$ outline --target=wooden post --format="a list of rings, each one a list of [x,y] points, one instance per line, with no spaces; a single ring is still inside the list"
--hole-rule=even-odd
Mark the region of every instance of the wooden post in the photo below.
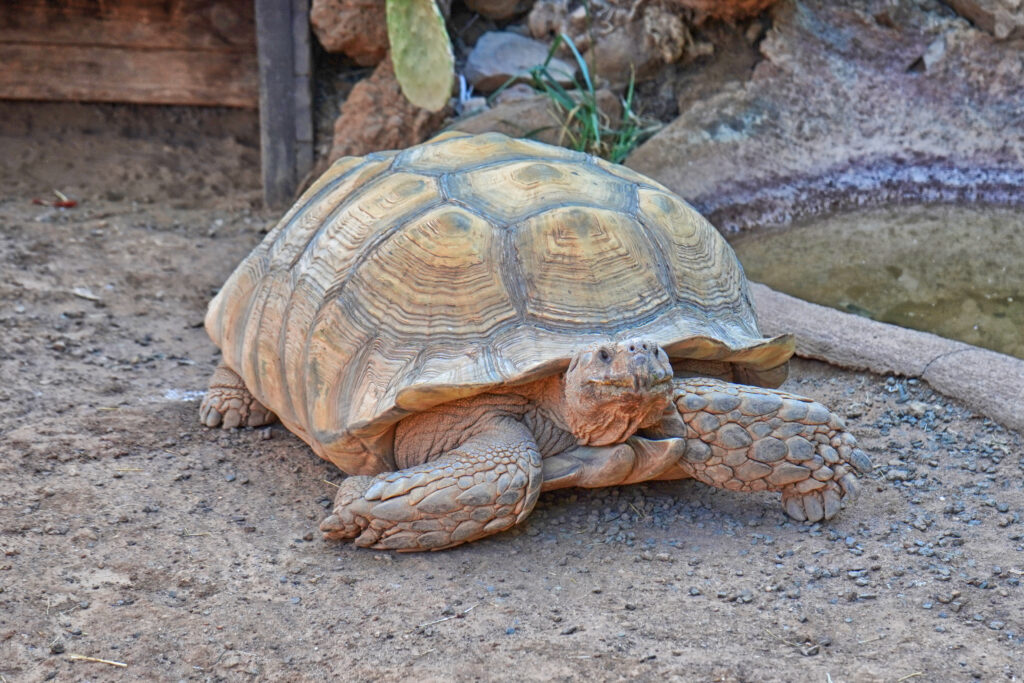
[[[261,159],[264,200],[270,208],[286,207],[293,199],[299,183],[312,167],[313,141],[311,79],[312,75],[309,22],[309,0],[255,0],[260,88]]]

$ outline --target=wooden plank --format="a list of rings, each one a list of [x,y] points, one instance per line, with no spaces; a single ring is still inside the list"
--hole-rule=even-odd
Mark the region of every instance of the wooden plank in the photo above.
[[[201,50],[255,52],[255,20],[252,0],[3,0],[0,4],[0,43],[24,43],[82,45],[133,46],[150,49],[160,48]]]
[[[292,3],[286,0],[255,0],[260,88],[259,93],[261,136],[261,168],[265,204],[274,208],[286,206],[292,199],[298,181],[295,163],[296,153],[296,125],[294,103],[295,55],[292,16]]]
[[[25,44],[0,44],[0,99],[71,100],[250,107],[258,105],[258,79],[255,55],[243,53],[161,49],[141,50],[133,48],[29,45]]]
[[[295,163],[296,169],[296,179],[299,183],[305,178],[313,167],[314,157],[313,94],[313,76],[312,49],[310,29],[310,0],[292,0],[292,38],[295,57],[294,70],[294,96],[296,139]]]

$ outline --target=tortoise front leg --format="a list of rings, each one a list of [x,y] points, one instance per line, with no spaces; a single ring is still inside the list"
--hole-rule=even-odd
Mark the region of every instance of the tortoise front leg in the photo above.
[[[644,435],[652,437],[681,437],[687,439],[687,448],[677,467],[665,472],[661,479],[691,477],[710,485],[736,491],[778,490],[782,492],[783,505],[788,515],[798,521],[818,521],[831,518],[839,511],[844,500],[857,494],[856,474],[869,472],[872,467],[869,457],[856,446],[856,439],[845,430],[842,419],[817,402],[785,392],[703,378],[674,380],[674,399],[678,414],[670,412],[658,427],[644,431]]]
[[[606,446],[578,446],[544,459],[542,491],[547,491],[570,487],[594,488],[635,483],[659,478],[666,471],[674,468],[686,450],[686,440],[678,438],[665,438],[652,440],[632,435],[625,443]]]
[[[504,530],[523,520],[532,509],[541,490],[542,472],[541,456],[532,435],[524,426],[510,419],[497,421],[491,432],[474,438],[428,462],[405,469],[375,476],[350,476],[343,482],[337,494],[333,513],[319,525],[326,538],[354,538],[357,546],[406,551],[436,550],[453,546]]]

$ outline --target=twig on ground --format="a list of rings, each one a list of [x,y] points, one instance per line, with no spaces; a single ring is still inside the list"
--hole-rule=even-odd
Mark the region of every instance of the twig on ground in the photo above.
[[[127,668],[128,664],[127,663],[109,660],[76,654],[69,654],[67,659],[102,663],[123,668]]]
[[[464,616],[481,603],[477,603],[472,605],[462,612],[444,617],[419,625],[411,630],[413,631],[450,620]]]
[[[907,680],[911,678],[922,676],[924,675],[924,671],[919,671],[909,674],[897,679],[896,683],[900,683]]]

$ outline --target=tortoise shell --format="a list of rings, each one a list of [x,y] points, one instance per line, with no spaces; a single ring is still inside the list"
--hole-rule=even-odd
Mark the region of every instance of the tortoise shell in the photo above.
[[[392,469],[393,426],[405,416],[451,400],[530,381],[564,370],[575,351],[587,343],[641,336],[661,344],[679,372],[702,371],[751,384],[778,386],[794,347],[789,335],[768,340],[760,335],[743,271],[730,246],[702,216],[663,186],[631,170],[582,153],[497,134],[471,135],[448,133],[416,147],[338,160],[304,195],[231,276],[209,306],[205,326],[227,364],[243,378],[251,393],[322,455],[349,473],[369,474]]]

